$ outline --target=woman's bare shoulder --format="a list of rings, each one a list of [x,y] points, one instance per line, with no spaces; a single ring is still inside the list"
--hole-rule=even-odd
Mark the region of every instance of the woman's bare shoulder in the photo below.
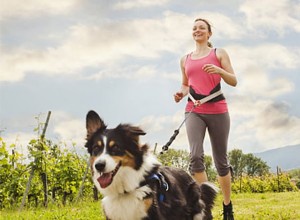
[[[216,54],[219,59],[219,60],[223,58],[227,58],[228,56],[228,55],[227,51],[223,48],[216,48]]]

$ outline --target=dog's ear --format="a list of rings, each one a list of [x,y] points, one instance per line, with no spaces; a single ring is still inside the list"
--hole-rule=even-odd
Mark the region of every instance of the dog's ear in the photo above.
[[[147,133],[145,132],[139,127],[130,125],[131,124],[121,124],[117,127],[117,131],[119,129],[126,133],[126,135],[130,137],[138,143],[139,141],[139,137],[140,135],[144,135]]]
[[[86,117],[86,121],[87,139],[89,139],[97,130],[102,129],[106,129],[106,126],[104,122],[99,116],[96,112],[91,110],[92,111],[89,111]]]
[[[145,135],[147,133],[145,132],[141,129],[141,128],[137,126],[133,126],[130,124],[119,124],[116,128],[116,129],[121,131],[127,134],[128,136],[133,137],[137,137],[141,135]]]
[[[142,145],[142,147],[139,143],[140,139],[139,141],[139,137],[140,135],[144,135],[147,133],[143,131],[140,127],[134,126],[129,126],[129,131],[131,135],[136,142],[139,146],[142,151],[147,151],[148,148],[147,145]]]
[[[133,135],[139,136],[140,135],[144,135],[147,133],[145,132],[140,128],[136,126],[129,126],[129,132]]]
[[[141,135],[145,135],[147,133],[145,132],[141,129],[141,128],[137,126],[133,126],[129,124],[120,124],[119,127],[124,130],[127,134],[128,135],[132,137],[136,136],[137,137]]]

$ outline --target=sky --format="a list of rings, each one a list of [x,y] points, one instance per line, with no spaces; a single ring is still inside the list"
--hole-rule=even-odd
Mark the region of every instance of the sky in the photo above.
[[[197,18],[205,18],[211,22],[213,34],[210,40],[214,47],[226,49],[238,80],[238,87],[232,87],[222,82],[222,89],[227,100],[231,119],[231,128],[228,146],[229,150],[240,149],[245,153],[254,153],[296,144],[300,144],[300,75],[300,0],[294,0],[213,0],[209,1],[175,0],[53,0],[49,1],[31,0],[24,1],[12,0],[0,0],[0,135],[8,146],[14,144],[18,151],[25,154],[28,142],[40,134],[49,111],[51,115],[46,133],[46,138],[81,152],[85,152],[84,146],[86,134],[85,119],[88,110],[95,110],[111,129],[121,123],[128,123],[140,126],[147,134],[140,139],[153,149],[156,144],[159,150],[168,140],[184,119],[185,100],[179,103],[174,102],[173,95],[181,86],[180,58],[195,49],[192,33],[193,22]],[[189,148],[184,125],[170,148],[189,150]],[[205,152],[210,156],[211,150],[208,135],[205,140]]]

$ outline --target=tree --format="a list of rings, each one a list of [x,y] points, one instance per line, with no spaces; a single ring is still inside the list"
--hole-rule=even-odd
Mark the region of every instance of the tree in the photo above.
[[[246,164],[245,170],[246,174],[252,176],[262,176],[269,173],[269,171],[270,167],[268,166],[266,162],[262,161],[263,160],[259,158],[254,156],[253,154],[246,154],[245,156],[244,154],[245,162],[245,166]]]
[[[295,170],[290,170],[288,173],[288,174],[290,177],[295,183],[298,189],[300,189],[300,169],[293,169]]]
[[[171,166],[179,168],[184,170],[187,171],[189,170],[189,154],[187,151],[183,150],[179,150],[169,149],[168,151],[164,153],[159,155],[158,158],[162,164],[162,165],[167,166]]]
[[[179,150],[169,149],[168,151],[163,154],[159,154],[158,158],[162,164],[162,165],[167,166],[171,166],[179,168],[189,172],[189,160],[190,162],[189,156],[189,152],[185,150]],[[215,181],[216,179],[217,174],[213,166],[213,164],[211,156],[206,156],[205,154],[204,163],[205,163],[206,171],[210,181]]]
[[[206,171],[209,181],[216,181],[217,179],[217,174],[216,170],[213,165],[212,157],[210,156],[205,155],[204,162],[205,163]]]
[[[231,166],[232,164],[233,173],[234,177],[237,177],[242,176],[243,171],[244,173],[245,165],[245,160],[244,155],[241,149],[235,149],[229,152],[229,159]]]
[[[242,150],[239,149],[235,149],[229,152],[229,161],[233,168],[235,178],[236,177],[241,177],[243,173],[244,174],[252,176],[262,176],[269,173],[270,168],[267,164],[267,163],[263,161],[259,158],[250,153],[248,154],[243,154]]]

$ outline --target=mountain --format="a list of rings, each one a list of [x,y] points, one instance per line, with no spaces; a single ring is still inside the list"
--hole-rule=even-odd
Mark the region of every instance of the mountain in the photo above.
[[[277,168],[277,166],[283,171],[291,170],[292,169],[296,169],[300,168],[300,144],[296,145],[288,146],[284,147],[270,150],[259,153],[254,153],[255,156],[260,158],[267,163],[267,164],[270,168],[271,172],[276,172]]]

